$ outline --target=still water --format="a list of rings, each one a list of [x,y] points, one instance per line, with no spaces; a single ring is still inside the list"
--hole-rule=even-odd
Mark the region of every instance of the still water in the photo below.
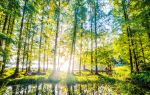
[[[36,83],[38,84],[26,85],[17,85],[7,86],[1,93],[1,95],[112,95],[111,93],[112,91],[111,87],[108,85],[102,85],[98,83],[79,84],[71,84],[73,85],[67,84],[60,84],[40,83]]]

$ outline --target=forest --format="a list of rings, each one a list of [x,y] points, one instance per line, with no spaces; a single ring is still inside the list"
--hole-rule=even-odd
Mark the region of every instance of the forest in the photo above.
[[[0,95],[150,95],[150,22],[150,0],[0,0]]]

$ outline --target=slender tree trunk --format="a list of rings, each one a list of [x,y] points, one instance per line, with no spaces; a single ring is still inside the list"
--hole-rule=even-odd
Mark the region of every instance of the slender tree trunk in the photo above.
[[[0,19],[0,27],[2,27],[3,17],[1,14]],[[1,30],[0,29],[0,31],[1,31]]]
[[[27,66],[26,69],[26,73],[30,73],[29,68],[29,38],[28,36],[28,40],[27,43],[28,41],[27,45],[26,56],[26,62]]]
[[[27,54],[26,49],[27,38],[27,34],[26,32],[25,39],[23,50],[23,58],[22,67],[22,71],[23,73],[25,63],[27,62],[25,62],[26,56],[26,52]],[[27,67],[26,66],[26,68],[27,68]]]
[[[9,54],[8,56],[9,48],[9,41],[10,40],[6,39],[5,46],[3,53],[3,61],[2,68],[0,74],[1,76],[3,74],[5,69],[5,65],[7,64],[8,58]],[[11,16],[9,16],[8,25],[7,30],[7,34],[9,37],[10,33],[10,29],[11,21]]]
[[[86,70],[86,59],[84,62],[83,69]],[[88,46],[87,48],[86,57],[84,58],[88,59]]]
[[[19,68],[20,58],[20,54],[22,41],[22,34],[24,23],[24,19],[25,15],[26,7],[28,0],[25,0],[25,4],[23,10],[23,15],[21,20],[21,24],[20,31],[18,44],[17,57],[16,69],[15,70],[14,75],[18,75],[19,73]]]
[[[47,52],[47,66],[46,70],[48,70],[49,62],[49,57]],[[49,43],[48,46],[47,51],[49,48]]]
[[[27,64],[27,54],[28,52],[27,52],[27,48],[29,48],[27,47],[28,33],[29,33],[29,17],[27,22],[27,31],[25,31],[25,38],[24,38],[24,47],[23,47],[23,62],[22,62],[22,73],[24,69],[24,65],[26,65],[26,73],[27,73],[27,65],[29,65]],[[26,64],[25,64],[26,63]]]
[[[145,65],[145,55],[143,46],[142,41],[140,34],[138,34],[139,36],[139,40],[141,48],[143,58],[144,62]]]
[[[60,0],[59,1],[59,5],[58,12],[57,16],[58,14],[57,21],[56,31],[55,40],[55,44],[54,48],[55,46],[54,55],[54,60],[53,69],[53,73],[57,72],[56,71],[57,61],[56,63],[57,57],[57,49],[58,45],[57,47],[58,42],[58,38],[59,28],[60,14]]]
[[[87,69],[85,67],[86,60],[84,60],[83,65],[83,70]],[[84,57],[87,58],[87,57],[88,56]]]
[[[127,29],[127,33],[128,39],[128,43],[129,47],[128,45],[129,49],[129,55],[130,59],[129,57],[130,61],[130,70],[132,74],[133,72],[133,60],[132,56],[131,43],[130,39],[131,40],[130,38],[130,34],[128,28]]]
[[[129,57],[130,63],[130,70],[132,74],[133,72],[133,61],[132,54],[131,45],[131,41],[130,34],[131,36],[131,31],[129,31],[129,27],[130,28],[127,24],[127,33],[128,41],[129,49],[129,53],[130,59]],[[126,8],[125,1],[122,1],[123,8],[123,12],[125,21],[128,21],[128,15],[126,10],[128,10]]]
[[[136,72],[139,72],[138,61],[135,50],[134,46],[133,35],[131,34],[131,43],[133,50],[132,48],[134,59],[136,68]],[[130,33],[131,31],[131,29],[129,27]]]
[[[46,62],[46,41],[47,39],[45,37],[45,41],[44,52],[44,57],[43,68],[43,72],[45,72],[46,68],[45,66]]]
[[[30,39],[30,35],[31,31],[30,33],[31,28],[32,20],[31,18],[30,25],[30,26],[28,30],[26,31],[28,31],[27,36],[27,44],[26,57],[26,65],[27,63],[26,70],[26,74],[29,74],[30,73],[29,66],[29,45],[30,47],[29,43]],[[28,23],[29,25],[29,22]]]
[[[75,45],[74,43],[73,48],[73,53],[72,57],[73,55],[72,62],[72,74],[74,74],[74,70],[75,58],[76,54],[75,56],[75,48],[76,50]]]
[[[81,76],[81,71],[82,59],[82,43],[83,31],[83,23],[81,23],[81,27],[82,31],[80,35],[81,39],[80,48],[80,60],[79,69],[79,73]]]
[[[75,8],[74,13],[74,30],[72,39],[72,43],[70,56],[68,70],[68,74],[70,74],[70,69],[72,61],[72,59],[74,52],[73,54],[74,51],[76,39],[76,34],[77,30],[76,32],[77,28],[77,8]],[[74,66],[73,64],[72,66]]]
[[[44,25],[43,27],[44,22],[43,24],[44,14],[42,14],[41,25],[40,40],[39,48],[39,52],[38,65],[38,73],[40,73],[41,69],[41,51],[42,41],[43,29]],[[44,6],[43,8],[43,13],[44,11]]]
[[[90,34],[91,38],[91,73],[93,73],[92,68],[93,70],[93,35],[92,37],[93,33],[92,30],[93,32],[92,27],[92,13],[91,14],[91,27],[90,25],[91,29],[91,36]],[[92,10],[90,11],[92,12]]]
[[[34,39],[33,41],[35,33],[33,33],[31,40],[31,44],[30,51],[31,55],[30,53],[31,57],[29,60],[29,64],[28,71],[31,72],[31,64],[33,56],[32,57],[33,53],[33,43]]]
[[[75,56],[75,47],[74,49],[73,53],[74,52],[73,56],[72,67],[72,74],[74,74],[74,68]]]
[[[94,21],[95,27],[95,74],[98,74],[98,70],[97,61],[97,12],[96,14],[97,10],[97,3],[99,2],[95,2],[95,12],[94,10],[95,14],[95,19],[94,17],[95,23]]]
[[[79,73],[81,76],[81,71],[82,59],[82,39],[83,33],[82,31],[80,37],[81,35],[81,37],[80,50],[80,60],[79,69]]]
[[[50,65],[48,65],[49,63],[48,53],[47,55],[47,63],[46,70],[48,70],[48,66]]]
[[[3,24],[2,33],[5,33],[6,27],[7,26],[7,22],[8,22],[8,15],[6,13],[5,20],[4,20],[4,25]],[[0,40],[0,50],[3,53],[3,40]],[[1,73],[3,73],[4,63],[2,62],[2,63],[0,63],[0,64],[2,64],[2,67],[1,68],[2,70],[1,70]],[[4,60],[4,59],[3,60]],[[2,63],[3,63],[3,64]]]
[[[12,37],[13,29],[14,29],[15,19],[15,14],[12,20],[11,26],[9,31],[11,31],[6,33],[10,36],[8,37]],[[10,56],[9,52],[10,54],[10,43],[11,43],[10,39],[6,41],[5,51],[8,51],[6,52],[8,57],[9,56]],[[9,60],[8,58],[6,62],[6,63],[4,63],[5,65]],[[5,66],[4,67],[5,69]]]
[[[8,20],[8,15],[6,14],[3,27],[2,29],[2,33],[4,33],[5,32]]]
[[[57,64],[58,62],[57,66],[58,64],[57,71],[60,71],[60,47],[58,50],[58,61]]]

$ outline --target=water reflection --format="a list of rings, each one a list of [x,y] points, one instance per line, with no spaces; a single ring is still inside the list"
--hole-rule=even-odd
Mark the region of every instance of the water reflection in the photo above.
[[[0,94],[5,95],[100,95],[105,94],[103,95],[108,94],[106,95],[110,94],[108,93],[110,89],[106,86],[100,85],[99,83],[95,83],[81,84],[62,84],[46,83],[36,83],[38,84],[26,85],[16,85],[8,86],[3,93]]]

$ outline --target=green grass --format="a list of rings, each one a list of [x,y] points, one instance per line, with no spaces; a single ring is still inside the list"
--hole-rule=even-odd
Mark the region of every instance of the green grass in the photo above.
[[[108,82],[113,82],[117,80],[120,81],[124,81],[125,83],[126,79],[130,78],[130,71],[128,66],[121,66],[113,68],[113,72],[112,75],[107,74],[104,72],[105,73],[100,73],[100,75],[91,74],[90,72],[84,71],[81,72],[81,77],[78,72],[73,75],[67,76],[68,75],[64,72],[61,72],[57,74],[54,74],[58,76],[55,76],[51,75],[51,71],[48,71],[44,74],[46,75],[24,75],[25,72],[20,72],[20,74],[19,78],[9,79],[4,79],[12,75],[14,71],[13,69],[6,69],[5,73],[4,74],[0,80],[1,81],[5,81],[11,84],[12,83],[23,83],[27,81],[29,81],[35,83],[37,81],[43,81],[50,82],[48,81],[54,82],[52,81],[59,82],[68,82],[72,83],[74,82],[83,83],[96,82],[100,82],[102,81],[103,83]]]

